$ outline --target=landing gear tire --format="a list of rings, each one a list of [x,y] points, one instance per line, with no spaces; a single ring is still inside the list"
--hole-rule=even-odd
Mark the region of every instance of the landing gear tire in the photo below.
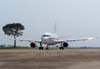
[[[59,47],[60,50],[63,50],[65,48],[63,47]]]
[[[39,50],[43,50],[43,47],[39,47]]]
[[[47,46],[46,50],[50,49],[48,48]]]

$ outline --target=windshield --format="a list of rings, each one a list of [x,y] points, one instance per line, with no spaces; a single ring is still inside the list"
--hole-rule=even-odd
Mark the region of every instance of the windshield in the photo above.
[[[42,37],[50,37],[50,35],[42,35]]]

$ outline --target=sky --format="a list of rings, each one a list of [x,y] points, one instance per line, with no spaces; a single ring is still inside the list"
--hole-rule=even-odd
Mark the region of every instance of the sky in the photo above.
[[[100,30],[99,32],[100,26],[100,0],[0,0],[0,44],[13,44],[13,40],[8,40],[13,37],[9,37],[9,36],[3,34],[2,27],[5,25],[9,23],[21,23],[25,26],[25,30],[23,32],[23,36],[17,38],[22,39],[39,40],[42,34],[46,32],[54,32],[54,25],[56,22],[57,26],[57,34],[61,36],[67,35],[66,39],[74,39],[90,37],[96,37],[97,39],[90,41],[69,43],[71,47],[77,46],[75,47],[80,46],[78,47],[82,46],[99,47],[100,43],[99,34],[100,36]],[[17,41],[17,45],[25,45],[29,46],[29,43],[27,42],[21,42]]]

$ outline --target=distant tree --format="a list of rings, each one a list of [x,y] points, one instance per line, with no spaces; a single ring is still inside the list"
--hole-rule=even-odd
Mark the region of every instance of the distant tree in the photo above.
[[[8,24],[2,27],[2,31],[3,30],[5,35],[12,36],[14,37],[14,49],[16,46],[16,38],[23,35],[22,29],[23,31],[25,29],[23,25],[20,23],[11,23],[13,24]]]

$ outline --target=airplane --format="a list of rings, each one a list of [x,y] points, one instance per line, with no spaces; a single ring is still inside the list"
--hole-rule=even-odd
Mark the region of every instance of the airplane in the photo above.
[[[45,49],[48,50],[50,45],[55,45],[60,44],[60,45],[59,49],[62,50],[65,48],[67,48],[69,46],[69,42],[81,41],[92,40],[95,38],[93,37],[85,38],[77,39],[73,39],[61,40],[61,38],[67,37],[65,36],[59,36],[55,33],[58,33],[56,32],[57,26],[56,28],[56,23],[55,21],[54,28],[54,33],[51,33],[47,32],[43,34],[42,33],[41,40],[20,40],[19,38],[19,41],[26,41],[30,42],[30,46],[33,48],[36,48],[37,47],[36,43],[39,43],[41,45],[37,48],[39,48],[39,50],[43,50],[44,49],[43,45],[44,43],[46,46],[46,48]]]
[[[40,50],[43,50],[44,49],[43,45],[44,43],[46,46],[46,48],[45,49],[48,50],[50,45],[55,45],[60,44],[60,45],[59,49],[62,50],[65,48],[67,48],[69,46],[69,42],[82,41],[91,40],[95,38],[93,37],[86,38],[76,39],[71,39],[63,40],[59,39],[62,37],[60,37],[56,34],[49,33],[45,33],[41,36],[41,40],[40,41],[28,40],[19,40],[22,41],[26,41],[30,42],[30,46],[33,48],[34,48],[38,45],[35,44],[38,43],[41,45],[37,48]]]

